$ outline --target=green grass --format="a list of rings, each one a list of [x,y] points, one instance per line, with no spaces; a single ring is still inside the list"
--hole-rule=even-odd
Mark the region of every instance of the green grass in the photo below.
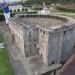
[[[70,17],[75,19],[75,13],[62,13],[62,15]]]
[[[70,17],[75,19],[75,13],[62,13],[62,15]]]
[[[62,15],[70,17],[75,19],[75,13],[69,12],[63,12],[59,11],[58,13],[60,13]]]
[[[0,75],[13,75],[11,64],[10,64],[7,52],[8,51],[4,48],[0,48]],[[3,42],[3,37],[1,33],[0,36],[0,42]]]
[[[75,15],[70,15],[62,14],[65,16],[71,17],[71,18],[75,19]]]
[[[7,51],[4,47],[4,49],[0,49],[0,75],[13,75],[11,65],[9,62],[8,55],[7,56]]]

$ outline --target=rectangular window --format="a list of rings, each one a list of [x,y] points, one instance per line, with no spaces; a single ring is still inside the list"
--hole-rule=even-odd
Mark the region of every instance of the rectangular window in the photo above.
[[[43,31],[43,34],[45,34],[45,31]]]
[[[36,43],[35,46],[36,48]]]
[[[40,29],[40,32],[42,32],[42,29]]]
[[[31,52],[31,47],[30,49],[30,54]]]
[[[64,36],[66,33],[66,31],[64,31]]]
[[[30,33],[29,36],[30,37],[31,37]]]
[[[31,48],[31,45],[30,46]]]

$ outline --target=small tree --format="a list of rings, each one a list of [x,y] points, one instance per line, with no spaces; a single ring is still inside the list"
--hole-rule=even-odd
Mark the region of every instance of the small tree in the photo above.
[[[4,10],[0,9],[0,13],[3,13],[3,11]]]

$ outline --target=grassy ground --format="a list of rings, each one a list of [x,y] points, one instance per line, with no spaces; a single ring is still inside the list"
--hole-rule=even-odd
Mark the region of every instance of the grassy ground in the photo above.
[[[0,75],[13,75],[11,65],[9,62],[8,55],[7,56],[7,51],[4,47],[4,49],[0,49]]]
[[[75,20],[75,13],[62,13],[62,15],[74,18]]]
[[[75,19],[75,13],[65,12],[58,11],[60,12],[57,12],[65,16],[71,17]]]
[[[12,68],[8,58],[7,50],[4,48],[0,48],[0,75],[13,75]],[[3,38],[1,33],[0,36],[0,42],[3,42]]]

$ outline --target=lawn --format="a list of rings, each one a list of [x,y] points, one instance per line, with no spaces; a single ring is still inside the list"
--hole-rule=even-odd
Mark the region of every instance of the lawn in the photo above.
[[[62,15],[74,18],[75,20],[75,13],[62,13]]]
[[[70,17],[75,19],[75,13],[67,12],[63,12],[59,11],[58,13],[62,15]]]
[[[0,75],[13,75],[11,64],[10,64],[7,52],[8,51],[4,48],[0,48]],[[0,36],[0,42],[3,42],[3,37],[1,33]]]
[[[9,62],[8,55],[7,56],[7,51],[4,47],[4,49],[0,49],[0,75],[13,75],[11,65]]]
[[[57,10],[58,11],[57,14],[58,14],[66,16],[71,17],[75,19],[75,12],[71,12],[66,10],[67,11],[61,10],[61,12],[58,8]],[[69,9],[69,8],[68,7],[68,9]]]

